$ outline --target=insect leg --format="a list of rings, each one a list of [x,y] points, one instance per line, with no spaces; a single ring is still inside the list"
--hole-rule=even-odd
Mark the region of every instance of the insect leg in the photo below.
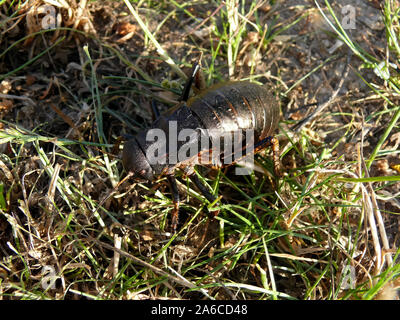
[[[191,179],[197,187],[207,200],[211,203],[215,202],[217,198],[212,194],[195,173],[189,177],[191,177]],[[219,211],[215,211],[213,214],[214,217],[218,215]]]
[[[277,177],[280,177],[281,175],[279,156],[280,152],[279,151],[279,143],[278,139],[273,136],[269,136],[254,144],[252,152],[256,153],[257,152],[268,147],[272,147],[273,155],[274,172]],[[225,163],[225,159],[229,156],[233,157],[232,156],[232,154],[221,154],[221,163]],[[245,150],[246,146],[242,147],[242,151]],[[241,159],[235,159],[234,163],[235,162],[237,162]],[[244,157],[248,154],[245,154],[241,157]]]
[[[204,75],[201,68],[200,67],[195,76],[194,84],[196,89],[198,89],[198,91],[204,90],[206,88],[206,84],[205,80]],[[200,66],[200,61],[199,64]],[[200,58],[201,60],[201,57]]]
[[[281,171],[279,157],[279,142],[277,138],[272,136],[268,136],[254,145],[254,152],[256,152],[267,147],[271,146],[272,148],[273,156],[274,172],[277,177],[281,177]]]
[[[206,199],[211,203],[215,202],[217,198],[212,194],[199,178],[197,175],[198,174],[193,174],[191,177],[192,180],[197,187]],[[214,217],[218,216],[220,210],[216,210],[218,211],[213,211],[211,217],[216,218]]]
[[[177,228],[179,217],[179,209],[180,199],[176,179],[174,176],[170,175],[167,178],[169,182],[171,190],[174,206],[174,208],[172,212],[172,217],[171,226],[173,233],[175,233]]]
[[[197,72],[200,70],[200,64],[196,62],[193,66],[191,72],[191,73],[186,83],[180,98],[181,101],[185,101],[186,102],[188,100],[191,88],[192,85],[196,77]]]
[[[154,99],[152,99],[151,104],[153,120],[154,121],[160,117],[160,111],[156,102]]]

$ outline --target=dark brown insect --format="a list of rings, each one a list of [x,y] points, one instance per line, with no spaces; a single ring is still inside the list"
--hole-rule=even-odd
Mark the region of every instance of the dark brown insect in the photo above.
[[[229,82],[218,84],[210,88],[201,90],[199,94],[189,99],[189,95],[192,84],[196,82],[199,65],[195,64],[181,96],[181,102],[157,118],[150,128],[145,129],[125,143],[123,151],[123,165],[127,172],[138,180],[152,181],[163,175],[167,176],[170,184],[175,206],[172,217],[172,230],[176,230],[178,219],[179,195],[174,173],[177,168],[183,169],[199,189],[209,202],[214,202],[216,198],[198,178],[193,169],[195,165],[212,165],[221,167],[226,165],[226,159],[230,158],[229,164],[238,162],[244,154],[226,151],[225,147],[228,141],[232,141],[235,132],[240,144],[239,150],[244,151],[251,144],[252,152],[269,146],[273,146],[275,174],[279,175],[279,158],[278,141],[273,135],[278,126],[279,118],[279,107],[277,102],[269,92],[262,86],[249,82]],[[182,150],[199,150],[194,154],[177,158],[173,151]],[[165,133],[166,140],[160,139],[149,139],[149,134],[158,130]],[[189,129],[190,135],[184,140],[179,140],[177,135],[185,129]],[[158,162],[149,156],[150,150],[165,150],[158,154]],[[253,130],[252,140],[245,139],[244,134],[248,130]]]

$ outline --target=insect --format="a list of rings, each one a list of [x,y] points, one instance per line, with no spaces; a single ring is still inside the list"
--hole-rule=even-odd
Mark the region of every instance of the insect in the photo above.
[[[274,136],[274,132],[277,128],[279,120],[279,107],[277,102],[265,87],[249,82],[229,82],[221,83],[206,89],[199,85],[199,63],[195,63],[181,95],[179,103],[160,116],[155,109],[158,117],[149,128],[143,130],[124,144],[122,160],[125,170],[132,176],[138,180],[153,181],[162,176],[166,176],[169,182],[174,204],[174,208],[172,212],[171,226],[174,233],[178,224],[179,198],[177,183],[174,173],[180,167],[191,179],[208,201],[213,202],[217,199],[201,181],[193,170],[195,165],[213,165],[219,167],[225,166],[228,158],[231,164],[239,161],[243,156],[240,152],[238,157],[234,157],[238,152],[226,151],[227,142],[232,142],[232,137],[236,132],[237,143],[233,142],[239,151],[247,150],[250,144],[250,153],[272,145],[275,174],[279,175],[279,151],[278,140]],[[189,98],[190,91],[193,83],[200,87],[200,92],[193,97]],[[165,132],[165,139],[149,139],[153,132]],[[177,137],[185,130],[190,132],[186,140],[181,140]],[[182,149],[186,150],[185,157],[177,157],[174,151]],[[157,161],[149,154],[149,150],[158,150]],[[244,131],[253,133],[252,139],[244,139]],[[188,150],[196,150],[187,156]]]

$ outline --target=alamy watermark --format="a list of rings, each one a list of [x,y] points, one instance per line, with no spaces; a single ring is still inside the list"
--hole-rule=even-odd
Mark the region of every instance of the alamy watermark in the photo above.
[[[356,274],[354,266],[349,265],[345,265],[342,270],[341,273],[340,289],[345,290],[354,289],[356,285]]]
[[[157,128],[148,130],[146,136],[146,141],[148,145],[146,152],[146,157],[150,165],[174,165],[180,163],[191,162],[195,164],[206,164],[215,166],[230,165],[234,163],[239,164],[244,164],[244,167],[237,167],[234,172],[239,175],[246,175],[251,172],[250,168],[254,167],[254,130],[250,129],[227,131],[215,129],[196,129],[186,128],[178,130],[178,125],[177,121],[168,121],[168,134],[161,129]]]
[[[356,9],[354,6],[350,5],[346,5],[341,8],[341,12],[342,16],[341,25],[343,28],[344,29],[356,29]]]
[[[41,25],[43,29],[53,29],[60,25],[61,21],[61,14],[57,12],[56,8],[54,6],[46,4],[36,8],[36,14],[44,14],[44,16],[41,20]],[[341,26],[345,29],[356,29],[356,8],[352,5],[348,4],[341,8]]]
[[[33,9],[31,9],[36,11],[36,16],[43,15],[44,15],[41,19],[40,21],[42,29],[46,30],[49,29],[54,29],[61,25],[61,21],[62,19],[61,14],[57,12],[56,8],[51,5],[47,4]]]
[[[44,290],[55,289],[55,283],[58,278],[57,274],[53,266],[47,265],[46,265],[42,268],[41,275],[42,273],[42,278],[40,282],[42,287]]]

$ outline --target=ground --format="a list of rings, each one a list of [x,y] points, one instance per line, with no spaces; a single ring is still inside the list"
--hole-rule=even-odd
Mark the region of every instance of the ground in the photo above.
[[[5,299],[323,299],[397,299],[400,269],[398,265],[400,220],[399,183],[400,179],[399,78],[400,59],[398,5],[395,1],[344,0],[335,2],[303,0],[299,1],[225,1],[132,1],[133,13],[125,1],[51,1],[32,0],[25,2],[3,1],[0,10],[0,204],[0,298]],[[176,172],[182,201],[178,234],[171,234],[169,227],[173,203],[165,177],[151,183],[136,183],[132,178],[120,183],[126,176],[121,160],[122,144],[118,146],[118,138],[136,133],[152,123],[151,101],[155,100],[163,111],[176,104],[192,64],[199,59],[199,54],[207,86],[227,80],[250,80],[263,85],[280,101],[281,117],[277,135],[281,148],[282,177],[274,176],[270,150],[261,151],[256,157],[259,170],[248,176],[235,176],[232,166],[223,170],[198,168],[197,173],[221,201],[210,204],[182,172]],[[326,102],[330,102],[298,131],[295,126]]]

